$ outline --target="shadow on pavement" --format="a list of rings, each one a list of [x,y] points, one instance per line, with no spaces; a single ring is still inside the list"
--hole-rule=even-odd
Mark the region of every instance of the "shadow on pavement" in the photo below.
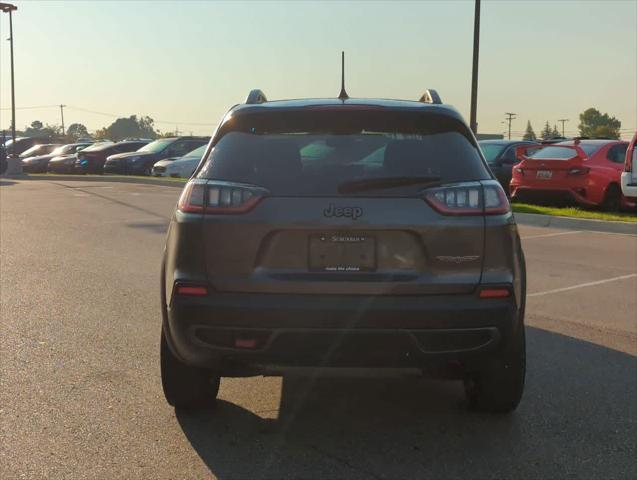
[[[278,420],[265,419],[232,403],[219,400],[217,409],[210,413],[176,412],[178,421],[191,444],[213,474],[220,478],[526,478],[634,478],[637,473],[637,438],[635,434],[637,406],[637,358],[593,344],[539,329],[527,328],[529,370],[525,395],[519,409],[508,417],[466,412],[460,382],[442,382],[419,379],[323,379],[316,381],[284,379]]]
[[[0,181],[0,186],[7,186],[14,185],[18,182],[2,179]]]
[[[131,223],[127,223],[126,226],[131,228],[144,229],[148,230],[154,233],[162,234],[163,235],[167,233],[168,227],[168,223],[139,222],[133,222]]]

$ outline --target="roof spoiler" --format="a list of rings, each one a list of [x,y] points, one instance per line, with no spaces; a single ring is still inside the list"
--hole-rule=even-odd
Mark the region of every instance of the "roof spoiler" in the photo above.
[[[267,102],[267,99],[265,95],[262,90],[258,89],[254,89],[249,92],[249,93],[245,101],[246,104],[259,104]]]
[[[443,103],[439,95],[436,90],[431,89],[427,89],[422,95],[419,100],[420,102],[424,103],[437,104],[441,104]]]

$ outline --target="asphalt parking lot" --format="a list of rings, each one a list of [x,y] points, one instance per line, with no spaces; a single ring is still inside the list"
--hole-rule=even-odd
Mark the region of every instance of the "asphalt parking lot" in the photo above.
[[[322,379],[315,382],[277,378],[223,379],[218,408],[212,413],[189,414],[172,410],[163,399],[159,378],[159,332],[158,273],[166,226],[179,190],[174,187],[77,181],[0,181],[0,316],[0,477],[5,478],[238,478],[637,478],[637,240],[635,236],[521,227],[528,268],[528,384],[520,408],[508,418],[466,412],[460,384],[419,379]]]

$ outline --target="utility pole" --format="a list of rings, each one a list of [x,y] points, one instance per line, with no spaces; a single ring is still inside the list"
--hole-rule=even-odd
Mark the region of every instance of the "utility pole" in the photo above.
[[[512,120],[516,118],[515,115],[517,114],[515,113],[506,112],[505,114],[507,117],[506,121],[508,122],[508,138],[510,141],[511,137],[511,126]]]
[[[64,119],[63,108],[67,106],[65,105],[60,104],[61,117],[62,131],[62,136],[65,136],[66,134],[64,124]]]
[[[473,52],[472,78],[471,91],[470,120],[470,127],[474,134],[477,134],[477,101],[478,79],[479,47],[480,25],[480,8],[481,0],[475,0],[474,25]]]
[[[562,123],[562,135],[564,138],[565,134],[565,127],[564,129],[565,122],[569,121],[569,119],[557,119],[559,120],[557,121]]]
[[[10,37],[9,39],[10,43],[10,52],[11,74],[11,87],[12,109],[12,148],[15,149],[16,133],[15,96],[14,66],[14,47],[13,49],[14,42],[12,24],[12,12],[17,10],[17,6],[6,3],[0,3],[0,11],[9,13]]]

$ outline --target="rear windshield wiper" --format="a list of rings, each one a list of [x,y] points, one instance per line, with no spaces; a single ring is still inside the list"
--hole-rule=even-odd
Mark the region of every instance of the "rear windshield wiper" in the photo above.
[[[364,191],[380,189],[388,189],[397,187],[423,184],[428,187],[436,185],[440,183],[441,177],[437,176],[398,176],[394,177],[376,177],[347,181],[342,183],[337,186],[337,191],[342,194],[353,193]]]

